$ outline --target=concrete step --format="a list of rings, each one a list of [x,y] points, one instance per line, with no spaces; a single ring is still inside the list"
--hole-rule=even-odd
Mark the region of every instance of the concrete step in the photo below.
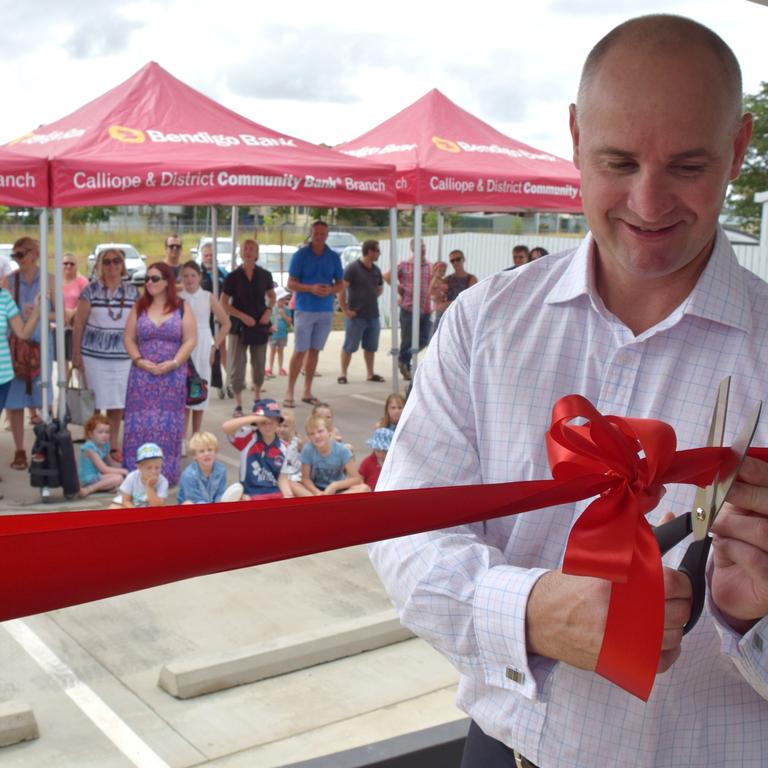
[[[23,701],[13,700],[0,703],[0,747],[9,746],[20,742],[39,738],[39,731],[35,717],[31,707]]]
[[[329,627],[282,637],[272,643],[247,646],[228,653],[197,655],[176,660],[165,664],[160,671],[158,686],[176,698],[185,699],[285,674],[413,638],[411,631],[402,627],[393,611],[385,611],[380,613],[342,622],[338,622]]]

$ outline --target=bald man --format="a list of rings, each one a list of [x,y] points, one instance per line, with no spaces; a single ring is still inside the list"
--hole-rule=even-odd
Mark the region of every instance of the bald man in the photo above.
[[[586,396],[602,413],[661,419],[675,427],[679,447],[705,446],[716,387],[726,375],[734,375],[725,444],[729,444],[755,402],[768,396],[768,286],[740,266],[717,220],[729,181],[737,176],[751,136],[752,116],[742,114],[740,69],[733,53],[717,35],[691,20],[670,16],[649,16],[624,22],[596,45],[584,65],[576,103],[569,108],[574,160],[581,173],[584,210],[591,231],[577,249],[498,274],[461,294],[441,323],[402,417],[376,489],[520,481],[550,477],[544,438],[555,400],[570,392]],[[447,656],[462,674],[457,703],[473,720],[465,748],[463,768],[525,765],[553,768],[624,766],[765,766],[768,744],[768,483],[768,464],[748,458],[716,524],[704,615],[684,640],[681,632],[691,613],[691,582],[676,570],[690,539],[672,549],[664,559],[665,614],[661,661],[651,697],[646,704],[594,672],[604,633],[610,590],[608,581],[564,574],[561,567],[569,531],[588,501],[372,545],[372,559],[405,624]],[[693,497],[691,486],[674,485],[647,519],[655,525],[665,513],[689,514]],[[768,444],[768,424],[759,426],[756,444]]]

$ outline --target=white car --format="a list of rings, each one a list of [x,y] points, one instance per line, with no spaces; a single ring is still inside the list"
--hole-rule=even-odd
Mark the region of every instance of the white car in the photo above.
[[[218,266],[223,268],[228,272],[232,270],[232,237],[217,237],[216,240],[217,247],[216,252]],[[190,253],[197,262],[201,265],[202,261],[201,251],[203,247],[213,243],[213,237],[202,237],[199,241],[197,247],[190,249]],[[243,263],[240,257],[240,248],[238,245],[236,253],[236,267]]]
[[[343,249],[340,254],[342,266],[345,270],[349,264],[362,257],[362,246],[358,245],[351,246],[348,246]]]
[[[325,244],[331,249],[341,254],[344,249],[350,246],[356,246],[361,245],[354,235],[348,232],[340,231],[330,231]]]
[[[133,283],[139,285],[144,284],[146,280],[146,257],[137,250],[133,245],[126,243],[101,243],[96,245],[93,251],[88,257],[88,267],[91,278],[93,276],[98,256],[104,251],[110,249],[119,249],[125,254],[125,264],[128,275],[127,279]]]
[[[11,254],[13,251],[13,243],[0,243],[0,279],[9,275],[18,270],[19,266],[15,259],[11,258]]]
[[[287,288],[291,258],[297,249],[296,246],[286,245],[281,246],[273,244],[259,244],[259,255],[257,264],[263,268],[271,272],[276,286],[281,286]]]

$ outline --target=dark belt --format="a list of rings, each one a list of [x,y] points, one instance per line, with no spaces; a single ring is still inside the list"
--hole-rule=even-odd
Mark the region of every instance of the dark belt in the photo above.
[[[516,768],[537,768],[537,766],[518,752],[517,750],[512,750],[514,756],[515,764]]]

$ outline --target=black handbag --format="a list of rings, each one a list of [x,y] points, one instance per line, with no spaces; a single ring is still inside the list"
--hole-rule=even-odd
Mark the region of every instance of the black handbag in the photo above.
[[[187,362],[187,388],[186,405],[191,406],[199,404],[205,401],[208,396],[208,382],[200,376],[191,358]]]

